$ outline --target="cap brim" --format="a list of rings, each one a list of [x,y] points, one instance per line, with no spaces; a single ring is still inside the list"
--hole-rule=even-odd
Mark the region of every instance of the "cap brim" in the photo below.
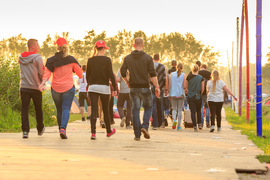
[[[110,47],[105,46],[105,49],[110,49]]]

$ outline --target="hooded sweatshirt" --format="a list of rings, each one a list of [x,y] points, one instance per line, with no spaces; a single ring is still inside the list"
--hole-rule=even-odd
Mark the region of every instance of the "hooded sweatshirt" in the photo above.
[[[126,77],[127,70],[129,70],[129,78],[130,76],[129,82],[130,88],[149,88],[149,74],[151,78],[152,77],[156,77],[156,72],[154,68],[154,64],[151,56],[142,51],[141,51],[136,50],[131,52],[131,54],[130,54],[124,58],[124,62],[120,70],[121,74],[122,77]]]
[[[20,88],[25,88],[30,89],[39,90],[39,85],[41,84],[44,73],[45,68],[43,63],[42,58],[40,55],[33,52],[25,52],[21,54],[19,58],[20,68]]]

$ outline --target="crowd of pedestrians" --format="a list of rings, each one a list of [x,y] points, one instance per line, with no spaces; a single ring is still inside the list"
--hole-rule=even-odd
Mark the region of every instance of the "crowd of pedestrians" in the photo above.
[[[146,139],[150,139],[149,129],[150,127],[154,130],[168,126],[168,117],[171,117],[172,123],[172,129],[182,130],[181,124],[185,119],[186,114],[182,115],[182,111],[190,110],[193,127],[195,131],[201,130],[204,125],[204,119],[203,115],[204,109],[206,116],[206,126],[210,132],[214,132],[215,128],[215,122],[217,122],[217,130],[221,132],[221,112],[224,97],[223,92],[225,91],[237,100],[221,79],[216,69],[212,73],[207,70],[207,65],[198,61],[191,66],[191,72],[185,75],[183,64],[179,63],[175,60],[171,61],[171,69],[167,70],[165,66],[160,62],[159,54],[156,54],[152,57],[143,51],[144,43],[142,38],[135,38],[133,46],[135,50],[128,55],[124,57],[123,63],[116,76],[113,72],[111,58],[104,55],[109,48],[103,40],[100,40],[95,43],[93,56],[88,59],[87,65],[80,66],[77,60],[69,54],[68,42],[63,38],[58,38],[55,43],[58,51],[55,55],[47,59],[45,66],[43,64],[42,57],[38,54],[39,46],[37,39],[28,39],[28,52],[23,52],[19,58],[21,74],[20,89],[20,94],[22,105],[22,111],[21,116],[22,124],[23,138],[27,138],[30,130],[28,115],[29,104],[31,99],[33,100],[36,112],[36,116],[38,135],[42,135],[45,129],[43,124],[42,103],[42,90],[44,90],[46,82],[51,78],[51,94],[57,110],[57,119],[60,137],[67,140],[67,127],[71,108],[75,93],[75,89],[73,81],[73,72],[79,77],[79,104],[83,121],[85,121],[84,111],[87,104],[87,119],[90,120],[91,128],[91,139],[96,140],[96,128],[97,118],[99,118],[101,124],[106,130],[106,136],[110,137],[116,133],[116,129],[110,126],[115,123],[113,116],[113,107],[115,98],[117,98],[117,108],[121,120],[120,127],[133,128],[134,132],[134,140],[140,140],[142,134]],[[144,109],[142,121],[140,118],[141,107]],[[117,82],[120,86],[119,91]]]

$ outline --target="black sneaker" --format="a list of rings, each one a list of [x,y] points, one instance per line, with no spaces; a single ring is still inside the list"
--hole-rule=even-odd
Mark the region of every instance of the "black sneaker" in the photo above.
[[[82,121],[85,121],[85,117],[82,117]]]
[[[38,135],[41,136],[42,136],[45,130],[45,127],[43,127],[41,131],[38,131]]]
[[[104,121],[102,121],[101,123],[100,121],[100,125],[102,128],[106,128]]]
[[[28,138],[28,132],[24,131],[26,132],[23,132],[23,134],[22,138]]]
[[[145,138],[148,139],[150,139],[150,136],[148,132],[145,128],[141,128],[141,132],[143,133]]]
[[[90,120],[90,116],[89,117],[88,115],[87,120]]]

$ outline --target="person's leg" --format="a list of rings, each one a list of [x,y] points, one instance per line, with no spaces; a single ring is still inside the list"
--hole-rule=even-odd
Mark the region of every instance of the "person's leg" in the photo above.
[[[59,130],[60,130],[62,119],[62,93],[59,93],[57,92],[52,89],[51,90],[52,98],[53,98],[57,111],[57,118],[58,126]]]
[[[70,111],[72,103],[74,99],[75,91],[75,87],[72,87],[71,89],[63,93],[62,94],[62,117],[61,128],[66,129],[69,119],[70,115]]]
[[[221,128],[221,112],[223,104],[223,102],[216,102],[216,108],[217,122],[217,127],[220,128]]]
[[[161,97],[157,98],[157,108],[158,124],[159,128],[160,126],[164,127],[164,122],[163,124],[164,119],[164,115],[163,110],[164,110],[163,103],[163,94],[164,90],[162,89],[160,92],[160,96]]]
[[[178,127],[181,127],[182,114],[182,110],[184,105],[184,98],[179,98],[181,99],[178,99],[177,105],[178,103],[177,107],[179,108],[177,108],[178,114]]]
[[[114,120],[113,112],[114,98],[113,96],[109,96],[109,110],[108,108],[110,117],[110,123],[113,124],[115,123]]]
[[[207,96],[206,95],[202,95],[202,99],[201,112],[201,123],[203,128],[204,122],[203,109],[203,108],[205,105],[207,100]]]
[[[216,110],[216,106],[215,102],[209,101],[208,102],[208,103],[210,111],[211,125],[210,132],[213,132],[215,128],[215,124]]]
[[[89,95],[91,102],[91,111],[92,111],[90,120],[91,128],[91,133],[94,134],[96,133],[96,123],[98,112],[98,107],[99,95],[98,93],[90,92],[89,91]]]
[[[85,97],[87,104],[87,120],[90,120],[91,110],[91,105],[90,96],[89,98],[88,93],[86,93],[86,99]]]
[[[141,102],[139,94],[139,88],[130,88],[130,95],[132,103],[131,102],[132,107],[133,123],[134,134],[136,138],[140,138],[141,134],[141,127],[140,116],[140,112]]]
[[[104,116],[104,120],[106,127],[107,133],[111,133],[111,120],[109,110],[109,105],[110,95],[100,94],[100,98],[102,103],[103,114]]]
[[[127,111],[126,122],[126,126],[130,126],[131,118],[132,115],[131,110],[131,101],[130,96],[127,92],[127,94],[125,94],[125,98],[127,103],[126,106],[127,104]]]
[[[150,89],[148,88],[141,88],[141,91],[140,96],[143,102],[144,113],[143,118],[142,128],[144,128],[147,132],[149,127],[149,123],[152,113],[152,94]]]
[[[191,118],[193,123],[194,128],[197,128],[196,115],[196,102],[195,104],[194,100],[188,100],[190,110],[191,114]]]
[[[125,117],[123,107],[124,107],[125,99],[125,95],[123,93],[119,93],[117,101],[117,108],[119,115],[121,119]]]
[[[42,92],[38,91],[33,91],[35,92],[31,93],[31,97],[32,97],[35,108],[36,116],[37,126],[36,126],[39,133],[41,133],[44,127],[43,120],[42,102]]]
[[[202,100],[200,99],[201,100],[197,100],[195,101],[196,105],[197,119],[198,122],[197,122],[199,125],[199,127],[202,127],[201,122],[201,112]]]
[[[82,120],[83,121],[85,121],[84,110],[85,109],[84,106],[84,96],[83,92],[79,92],[79,103],[80,109]]]
[[[153,128],[157,128],[159,125],[158,121],[157,108],[157,98],[155,94],[156,93],[154,93],[152,92],[156,90],[153,90],[156,88],[151,88],[152,93],[153,93],[152,96],[152,122]]]
[[[30,101],[31,100],[30,93],[26,92],[24,92],[20,90],[21,104],[22,102],[21,116],[22,130],[23,132],[27,132],[27,134],[30,130],[29,121],[28,113]]]

